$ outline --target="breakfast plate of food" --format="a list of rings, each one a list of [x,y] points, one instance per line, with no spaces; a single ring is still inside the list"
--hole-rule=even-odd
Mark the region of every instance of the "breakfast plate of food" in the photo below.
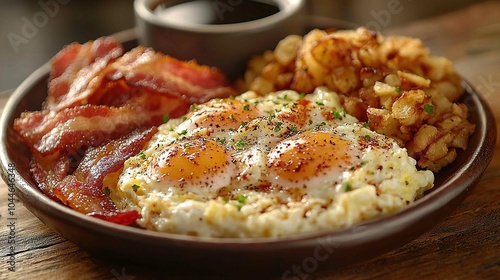
[[[96,254],[135,258],[153,262],[176,261],[225,270],[260,269],[283,272],[295,264],[338,265],[361,261],[401,246],[428,230],[453,210],[474,186],[491,160],[496,135],[493,117],[481,97],[456,72],[448,59],[432,55],[419,39],[400,36],[387,36],[361,28],[343,30],[314,28],[302,35],[290,35],[280,40],[275,49],[256,54],[249,61],[244,75],[232,82],[218,69],[192,61],[182,61],[138,44],[133,30],[81,44],[76,43],[66,46],[48,63],[36,71],[13,93],[4,110],[1,123],[1,160],[4,179],[14,171],[16,195],[30,211],[56,232],[83,248]]]

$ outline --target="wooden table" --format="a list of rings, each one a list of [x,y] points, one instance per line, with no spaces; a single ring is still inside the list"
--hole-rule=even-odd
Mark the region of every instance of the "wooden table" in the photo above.
[[[311,276],[316,279],[369,279],[376,278],[405,279],[409,278],[458,279],[494,279],[500,276],[500,145],[497,141],[493,160],[476,187],[454,213],[427,233],[407,245],[379,257],[363,263],[346,267],[336,271],[322,270]],[[7,236],[9,232],[7,217],[8,213],[7,187],[1,181],[0,189],[0,279],[152,279],[223,278],[223,276],[193,268],[153,267],[140,266],[132,262],[126,263],[96,258],[55,233],[24,208],[18,200],[15,207],[17,219],[16,230],[16,272],[8,271],[8,255]],[[434,54],[444,55],[453,60],[460,74],[473,84],[491,106],[497,122],[497,130],[500,135],[500,1],[482,4],[439,17],[425,20],[389,30],[385,33],[402,34],[421,38]],[[2,108],[7,97],[3,94],[0,98]]]

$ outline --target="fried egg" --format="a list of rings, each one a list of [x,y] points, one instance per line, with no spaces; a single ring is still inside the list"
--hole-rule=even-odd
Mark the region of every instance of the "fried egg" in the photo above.
[[[392,213],[412,203],[433,185],[433,173],[415,169],[416,162],[393,140],[368,129],[355,118],[344,113],[336,93],[318,87],[314,93],[305,96],[290,90],[278,92],[261,97],[251,91],[234,98],[212,100],[205,104],[195,105],[185,117],[174,119],[163,125],[142,152],[126,161],[116,187],[111,190],[111,197],[120,209],[137,210],[143,217],[136,222],[142,227],[157,231],[208,237],[279,237],[344,227]]]
[[[336,131],[328,130],[324,131],[305,131],[294,135],[278,143],[270,152],[267,156],[267,160],[269,168],[269,180],[273,185],[291,188],[299,186],[306,188],[316,187],[319,185],[324,188],[324,184],[330,182],[334,184],[340,181],[343,177],[345,172],[360,164],[362,154],[359,146],[354,139],[350,139],[346,137],[340,137]]]

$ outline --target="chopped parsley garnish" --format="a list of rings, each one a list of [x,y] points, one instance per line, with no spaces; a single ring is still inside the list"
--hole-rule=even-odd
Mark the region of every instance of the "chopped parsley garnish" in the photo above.
[[[227,203],[229,200],[229,198],[227,197],[222,197],[222,200]]]
[[[111,191],[110,192],[109,186],[108,188],[107,186],[103,188],[102,191],[105,195],[109,196]]]
[[[229,119],[233,120],[231,121],[236,121],[236,119],[233,114],[230,114],[229,117]]]
[[[216,141],[217,142],[223,145],[226,143],[226,138],[217,138]]]
[[[140,151],[137,155],[138,156],[142,159],[146,160],[144,159],[146,159],[146,155],[145,155],[144,151]]]
[[[286,94],[284,96],[279,99],[282,99],[287,101],[291,101],[290,97]]]
[[[248,104],[247,104],[243,106],[243,110],[248,111],[250,110],[250,108]]]
[[[364,135],[363,137],[366,139],[370,139],[372,137],[369,135]]]
[[[324,121],[320,123],[314,126],[316,127],[312,128],[309,129],[316,129],[317,130],[321,128],[321,127],[326,125],[326,121],[325,123]]]
[[[197,108],[195,104],[191,104],[190,107],[190,111],[195,111]]]
[[[362,162],[361,160],[361,165],[365,165],[369,162],[365,160],[364,160]]]
[[[248,123],[244,121],[242,121],[241,124],[242,127],[245,127]]]
[[[310,125],[313,124],[313,120],[310,119],[309,122]]]
[[[180,134],[182,135],[186,135],[187,134],[187,130],[185,129],[181,131]]]
[[[316,103],[316,105],[320,106],[324,106],[324,103],[319,101],[314,102]]]
[[[163,115],[163,121],[164,125],[166,122],[167,124],[170,119],[169,115]]]
[[[300,93],[299,95],[299,99],[304,99],[305,97],[305,93]]]
[[[134,192],[138,192],[136,191],[141,187],[139,185],[135,184],[131,186],[133,187],[132,188]]]
[[[184,145],[184,148],[187,149],[191,147],[191,144],[188,143]]]
[[[240,195],[237,199],[238,202],[244,204],[246,200],[246,196],[242,195]]]
[[[235,143],[235,147],[239,150],[243,149],[246,145],[244,141],[243,140],[239,140]]]
[[[334,118],[337,119],[343,119],[341,118],[346,116],[346,114],[343,110],[339,111],[335,110],[336,111],[333,111]]]
[[[274,127],[274,132],[277,132],[281,130],[281,127],[283,123],[281,122],[277,122],[275,128]]]
[[[291,127],[291,131],[295,133],[296,131],[297,133],[297,126],[296,125],[292,125]]]
[[[432,116],[434,113],[434,105],[430,104],[424,104],[424,108],[425,112],[426,112],[430,115]]]
[[[187,117],[185,115],[183,118],[182,116],[182,121],[188,120],[187,119]]]
[[[352,191],[353,189],[352,185],[348,182],[344,182],[346,183],[343,183],[343,186],[346,192]]]
[[[396,92],[400,93],[401,91],[402,93],[402,89],[400,87],[396,87]]]
[[[363,125],[363,127],[368,129],[369,127],[369,122],[364,122]]]

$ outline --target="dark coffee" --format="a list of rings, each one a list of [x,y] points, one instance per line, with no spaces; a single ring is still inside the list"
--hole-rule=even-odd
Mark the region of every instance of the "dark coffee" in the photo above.
[[[189,25],[192,24],[204,24],[211,25],[239,23],[256,20],[270,16],[279,12],[280,10],[276,3],[270,1],[266,2],[243,0],[196,0],[184,2],[180,1],[161,4],[154,9],[155,14],[156,14],[166,21]]]

